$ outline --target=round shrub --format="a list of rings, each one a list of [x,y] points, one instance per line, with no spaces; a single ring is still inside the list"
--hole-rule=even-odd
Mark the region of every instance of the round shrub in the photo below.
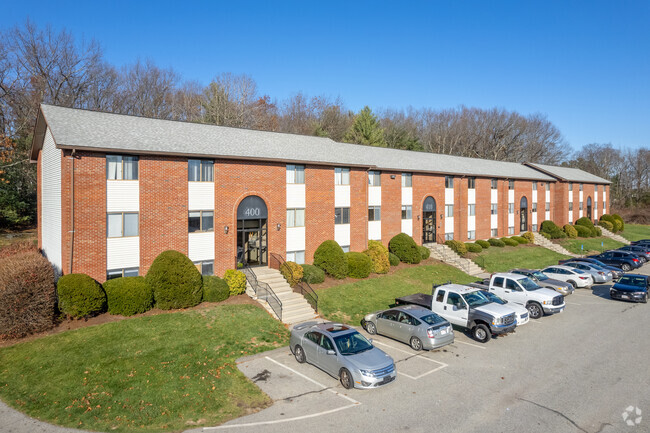
[[[464,243],[459,241],[453,240],[449,240],[445,242],[445,245],[449,246],[452,250],[462,257],[464,257],[467,253],[467,249]]]
[[[99,283],[86,274],[67,274],[58,279],[57,290],[59,302],[59,310],[69,316],[75,318],[81,318],[96,314],[104,311],[106,306],[106,295]]]
[[[420,252],[422,260],[425,260],[429,258],[430,256],[431,251],[427,247],[423,246],[418,246],[418,249]]]
[[[515,240],[517,243],[522,244],[527,244],[529,241],[523,237],[521,236],[512,236],[511,239]]]
[[[365,254],[357,252],[349,252],[345,254],[347,258],[348,266],[348,276],[354,278],[367,278],[372,271],[372,261],[369,256]]]
[[[318,247],[314,254],[314,264],[323,270],[329,275],[337,279],[341,279],[346,277],[348,273],[348,265],[346,256],[342,249],[336,241],[332,240],[326,240]]]
[[[417,247],[417,245],[411,236],[404,233],[400,233],[392,238],[389,243],[389,251],[396,255],[400,260],[402,262],[414,264],[420,263],[421,259],[421,254]]]
[[[302,267],[303,271],[303,275],[302,280],[310,284],[318,284],[324,282],[325,274],[323,270],[313,265],[303,264]]]
[[[400,260],[399,257],[392,253],[389,253],[389,258],[390,266],[397,266],[400,264]]]
[[[229,289],[230,296],[235,296],[244,293],[246,289],[246,277],[244,273],[240,271],[230,269],[225,271],[224,279],[228,285]]]
[[[535,237],[534,233],[533,233],[529,231],[523,234],[522,237],[528,240],[529,243],[534,243]]]
[[[295,286],[298,283],[302,280],[303,274],[303,270],[301,266],[294,262],[289,261],[284,263],[280,267],[280,271],[291,287]]]
[[[549,220],[545,220],[541,223],[540,228],[540,232],[551,233],[560,230],[559,228],[553,221]]]
[[[593,228],[594,227],[593,223],[589,218],[585,217],[580,217],[575,223],[575,225],[579,225],[584,226],[589,228]]]
[[[601,219],[598,224],[602,227],[609,231],[612,231],[613,229],[613,225],[611,222],[604,220]]]
[[[566,234],[568,238],[576,238],[578,234],[577,230],[571,225],[570,224],[566,224],[563,228],[563,229]]]
[[[502,240],[494,238],[490,238],[488,241],[491,246],[500,247],[500,248],[505,247],[505,243]]]
[[[487,249],[490,247],[490,243],[488,241],[484,240],[478,240],[475,242],[478,246],[479,244],[482,248],[483,249]]]
[[[612,224],[612,230],[613,232],[617,232],[621,230],[622,224],[622,219],[615,218],[613,215],[605,214],[600,217],[601,222],[602,221],[606,221]]]
[[[153,292],[156,307],[164,310],[191,307],[200,303],[202,298],[202,276],[196,267],[188,257],[178,251],[168,250],[159,254],[152,264],[145,278]]]
[[[550,234],[542,232],[540,232],[540,235],[545,238],[549,240],[553,239],[552,238]]]
[[[587,227],[579,225],[574,225],[576,226],[573,226],[576,231],[578,236],[581,237],[591,237],[591,230]]]
[[[616,220],[618,221],[620,226],[619,231],[623,231],[625,228],[625,224],[623,218],[618,214],[612,214],[612,217]]]
[[[515,240],[511,238],[505,237],[503,237],[500,239],[505,245],[515,247],[519,245],[519,243]]]
[[[599,237],[602,236],[602,231],[600,227],[595,227],[592,229],[592,233],[596,233],[593,235]]]
[[[230,289],[227,282],[223,279],[217,276],[207,275],[209,276],[203,276],[203,295],[202,302],[220,302],[226,300],[230,295]]]
[[[379,241],[374,240],[370,240],[368,243],[368,248],[364,252],[364,254],[368,255],[372,261],[373,267],[372,272],[379,274],[383,274],[388,273],[390,267],[389,256],[389,252],[387,248]]]
[[[468,252],[476,253],[480,253],[483,249],[482,246],[477,243],[465,243],[465,246]]]
[[[131,316],[132,315],[145,312],[151,309],[153,305],[153,293],[150,287],[141,275],[136,277],[124,277],[107,280],[103,285],[107,300],[108,312],[113,315]]]

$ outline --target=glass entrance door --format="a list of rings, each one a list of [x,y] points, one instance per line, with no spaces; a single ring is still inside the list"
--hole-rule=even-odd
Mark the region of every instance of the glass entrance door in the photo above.
[[[422,243],[434,243],[436,238],[435,212],[423,212],[423,236]]]
[[[251,219],[249,220],[238,220],[237,225],[237,255],[239,263],[246,263],[250,266],[265,266],[268,262],[267,219]]]
[[[528,229],[528,208],[527,199],[525,196],[521,198],[520,203],[520,212],[519,210],[520,218],[520,232],[526,232]]]

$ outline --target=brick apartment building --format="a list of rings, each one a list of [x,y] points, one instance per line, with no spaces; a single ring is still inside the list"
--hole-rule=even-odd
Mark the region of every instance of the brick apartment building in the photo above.
[[[63,273],[85,273],[100,281],[123,275],[144,275],[158,253],[171,248],[185,253],[204,274],[222,274],[243,259],[252,264],[266,265],[270,252],[300,263],[311,263],[315,249],[325,240],[334,239],[347,251],[362,251],[372,238],[386,244],[396,233],[409,233],[418,243],[441,242],[450,239],[465,241],[518,234],[528,230],[536,231],[543,220],[550,219],[563,225],[585,215],[595,220],[608,210],[608,181],[577,169],[531,164],[522,164],[339,143],[331,139],[153,119],[42,105],[36,124],[31,158],[38,166],[38,243],[52,263]]]

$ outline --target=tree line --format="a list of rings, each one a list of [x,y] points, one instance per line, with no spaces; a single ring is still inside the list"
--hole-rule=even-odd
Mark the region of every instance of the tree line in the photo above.
[[[342,99],[325,96],[309,96],[299,92],[281,101],[261,92],[253,78],[244,74],[219,73],[206,85],[184,79],[171,68],[163,68],[148,60],[119,67],[106,61],[99,43],[95,41],[78,41],[67,31],[55,31],[50,27],[40,28],[29,22],[22,26],[0,32],[0,186],[0,226],[34,222],[36,191],[35,168],[27,162],[33,128],[40,103],[173,120],[178,120],[252,129],[329,137],[334,140],[360,144],[517,162],[527,161],[549,164],[571,164],[599,174],[604,167],[596,162],[597,171],[589,167],[598,153],[586,153],[596,147],[588,145],[571,160],[566,153],[566,143],[560,131],[542,114],[525,115],[499,108],[486,109],[462,106],[448,109],[410,108],[405,110],[381,109],[373,112],[368,106],[356,113],[346,107]],[[616,184],[621,197],[627,197],[631,187],[640,194],[648,193],[647,160],[646,154],[644,180],[628,178],[628,172],[617,171]],[[611,153],[619,152],[618,167],[626,166],[629,158],[609,145]],[[609,172],[604,177],[615,179],[615,174]]]

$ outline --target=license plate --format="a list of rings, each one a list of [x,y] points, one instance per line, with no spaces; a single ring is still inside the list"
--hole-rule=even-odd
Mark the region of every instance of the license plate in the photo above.
[[[445,329],[444,329],[443,330],[442,329],[440,333],[441,335],[445,335],[449,332]]]
[[[629,299],[629,296],[627,295],[621,295],[621,298],[624,299]]]
[[[394,380],[394,377],[388,376],[384,378],[380,383],[381,384],[385,384],[390,382]]]

